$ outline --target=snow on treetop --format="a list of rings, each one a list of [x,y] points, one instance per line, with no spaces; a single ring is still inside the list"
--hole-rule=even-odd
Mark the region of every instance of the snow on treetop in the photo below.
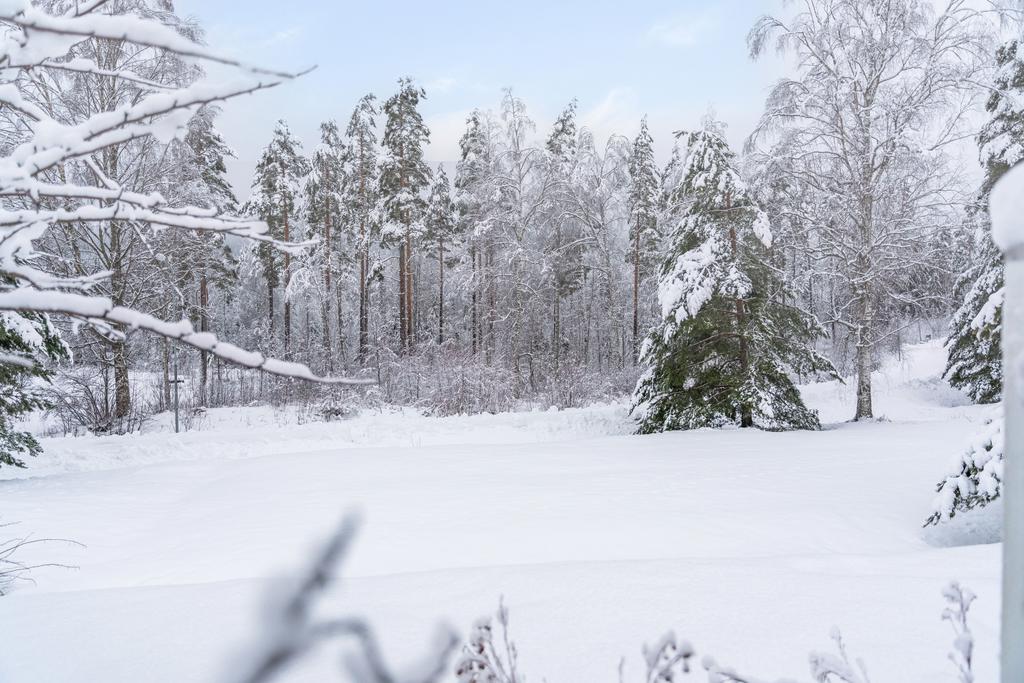
[[[993,240],[1006,253],[1024,248],[1024,165],[1018,165],[1009,171],[993,189],[990,202],[990,211],[992,222]]]

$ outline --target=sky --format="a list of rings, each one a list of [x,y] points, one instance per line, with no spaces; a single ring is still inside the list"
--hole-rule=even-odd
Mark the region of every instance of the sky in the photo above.
[[[317,142],[320,121],[334,118],[344,127],[359,97],[371,91],[383,100],[392,94],[400,77],[412,76],[428,91],[421,110],[433,134],[427,158],[434,163],[455,161],[467,114],[476,107],[498,109],[503,88],[510,88],[524,100],[541,136],[568,101],[578,99],[581,122],[602,139],[613,133],[633,136],[646,114],[661,159],[668,158],[674,131],[695,127],[710,109],[728,124],[732,144],[741,145],[759,117],[768,88],[785,70],[784,62],[774,55],[752,62],[745,45],[746,34],[760,15],[784,13],[783,0],[517,0],[513,3],[478,0],[363,2],[328,0],[291,0],[283,12],[280,0],[246,0],[244,6],[224,0],[176,0],[178,12],[197,19],[207,32],[207,42],[218,51],[261,66],[298,71],[315,66],[316,70],[279,88],[226,103],[219,127],[238,157],[229,166],[230,178],[240,198],[247,197],[252,170],[278,119],[285,119],[309,151]]]

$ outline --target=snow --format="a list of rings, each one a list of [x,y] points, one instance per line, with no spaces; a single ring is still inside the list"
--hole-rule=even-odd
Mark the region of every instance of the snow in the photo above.
[[[839,625],[852,656],[863,658],[875,683],[954,683],[955,671],[946,659],[953,637],[941,619],[944,587],[955,578],[979,596],[972,613],[978,681],[996,678],[1000,546],[945,547],[964,526],[921,531],[939,475],[987,415],[941,383],[941,344],[912,347],[876,376],[883,421],[856,424],[838,423],[852,414],[854,387],[831,383],[803,388],[808,400],[831,424],[822,431],[775,434],[733,429],[631,437],[623,406],[439,419],[403,412],[367,413],[343,423],[300,425],[265,408],[211,412],[205,431],[175,436],[161,431],[138,436],[43,440],[48,452],[26,473],[0,470],[3,514],[37,535],[74,538],[88,547],[36,546],[29,557],[79,565],[79,570],[40,569],[36,581],[0,601],[5,646],[0,658],[0,681],[215,681],[238,648],[251,640],[271,580],[298,566],[347,510],[359,509],[366,521],[346,569],[348,578],[326,607],[334,614],[369,614],[379,630],[386,653],[399,667],[419,657],[441,620],[466,633],[505,596],[522,669],[531,680],[613,680],[620,657],[626,656],[626,680],[638,680],[646,666],[640,648],[670,630],[693,642],[699,654],[764,679],[808,680],[808,651],[829,651],[828,634]],[[333,650],[305,664],[286,680],[323,682],[339,660]],[[954,524],[978,523],[967,514]]]
[[[1024,247],[1024,165],[1017,165],[1005,174],[992,191],[990,203],[990,211],[992,222],[993,239],[1004,253],[1009,253]]]

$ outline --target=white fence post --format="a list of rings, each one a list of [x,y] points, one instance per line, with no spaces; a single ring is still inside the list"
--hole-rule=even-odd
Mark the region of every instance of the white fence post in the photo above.
[[[1002,656],[1002,683],[1024,683],[1024,375],[1024,263],[1024,256],[1019,249],[1008,255],[1006,275],[1006,300],[1004,305],[1003,324],[1005,395],[1005,431],[1004,474],[1001,492],[1005,502],[1003,583]]]
[[[1003,568],[1002,639],[1001,645],[1002,683],[1024,683],[1024,166],[1018,166],[1008,173],[993,190],[991,212],[994,238],[1006,256],[1005,299],[1003,313],[1003,324],[1005,435],[1004,470],[1001,493],[1005,508]]]

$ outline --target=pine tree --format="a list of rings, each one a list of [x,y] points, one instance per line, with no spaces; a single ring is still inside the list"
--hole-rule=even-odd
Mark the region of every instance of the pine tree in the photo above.
[[[184,141],[185,156],[177,166],[188,175],[174,193],[181,204],[205,207],[224,214],[237,212],[238,203],[227,177],[226,159],[235,155],[215,126],[215,121],[220,112],[218,108],[209,106],[201,109],[191,120]],[[228,291],[237,283],[237,262],[222,233],[172,233],[184,242],[188,251],[180,261],[183,266],[182,276],[191,281],[194,298],[191,315],[201,332],[211,332],[210,298],[212,288]],[[200,351],[198,399],[201,405],[206,405],[208,398],[210,353]]]
[[[1024,60],[1019,54],[1019,41],[1012,41],[997,50],[998,71],[986,109],[991,116],[978,138],[986,174],[978,198],[969,211],[969,221],[975,232],[975,248],[968,268],[958,281],[955,291],[962,303],[952,319],[952,331],[947,343],[949,354],[946,376],[951,385],[964,391],[978,403],[992,403],[1001,400],[1003,382],[1001,336],[1004,268],[1002,255],[991,239],[991,227],[987,212],[989,194],[994,186],[1005,173],[1024,158],[1024,109],[1019,98],[1024,91]]]
[[[309,170],[307,161],[301,154],[301,144],[291,133],[286,123],[282,120],[276,125],[272,140],[265,149],[257,165],[252,197],[249,202],[248,212],[254,214],[267,223],[271,236],[287,242],[293,239],[293,227],[298,211],[302,182]],[[291,253],[279,251],[269,244],[261,244],[258,249],[268,296],[268,318],[272,334],[274,328],[275,308],[275,291],[282,286],[285,291],[283,310],[283,349],[286,357],[290,356],[291,338],[291,304],[286,292],[291,278]]]
[[[654,159],[653,142],[645,117],[642,121],[640,131],[633,144],[629,165],[630,184],[629,189],[629,250],[626,256],[633,268],[633,344],[634,360],[638,357],[640,341],[640,284],[657,258],[659,242],[658,227],[658,213],[661,187],[658,170]]]
[[[551,190],[548,197],[553,228],[546,251],[551,262],[552,294],[552,344],[554,368],[556,372],[560,369],[564,334],[562,322],[562,301],[576,292],[583,286],[586,271],[584,265],[584,242],[578,219],[574,220],[567,208],[572,203],[573,181],[574,172],[578,162],[578,141],[579,131],[576,120],[578,104],[574,99],[558,116],[547,139],[545,147]]]
[[[438,344],[445,344],[445,269],[454,265],[458,261],[454,253],[459,237],[459,223],[455,204],[452,198],[450,182],[442,166],[439,166],[434,178],[429,198],[423,237],[429,255],[437,260],[439,272],[438,305]]]
[[[0,419],[0,466],[26,467],[21,455],[36,456],[42,451],[40,445],[32,434],[15,429],[14,421],[25,414],[50,407],[41,385],[50,381],[52,374],[47,364],[68,358],[67,349],[47,317],[38,314],[0,313]]]
[[[336,350],[332,341],[331,306],[333,291],[334,254],[336,246],[335,230],[340,229],[341,198],[340,194],[344,181],[343,161],[345,152],[336,122],[332,120],[321,123],[321,140],[310,161],[310,172],[305,184],[307,220],[314,230],[319,227],[321,238],[313,255],[322,277],[321,310],[322,341],[325,371],[331,374],[334,370],[334,358]],[[338,333],[342,334],[341,321],[339,312]]]
[[[468,235],[468,253],[471,269],[470,294],[470,325],[471,351],[475,355],[482,349],[482,336],[480,307],[482,296],[480,270],[481,253],[479,233],[486,225],[496,193],[491,191],[493,157],[491,153],[492,148],[486,115],[479,110],[474,110],[467,119],[467,128],[460,141],[460,155],[455,182],[456,202],[461,233]]]
[[[688,147],[681,174],[683,191],[688,197],[688,207],[670,237],[670,254],[663,267],[658,291],[664,319],[645,341],[640,361],[649,367],[636,387],[633,410],[641,433],[730,425],[775,430],[820,428],[817,415],[805,406],[789,374],[833,371],[830,364],[809,347],[822,331],[812,316],[785,304],[788,286],[769,262],[772,235],[765,214],[753,202],[734,165],[734,156],[724,139],[721,124],[707,120],[702,130],[688,135]]]
[[[431,170],[424,160],[424,147],[429,141],[429,132],[418,109],[419,102],[426,97],[425,91],[408,78],[399,80],[399,91],[384,104],[383,111],[387,118],[382,141],[384,150],[380,178],[381,201],[386,222],[383,236],[387,244],[399,244],[399,304],[400,342],[403,352],[410,352],[414,341],[414,277],[413,268],[414,244],[420,230],[426,205],[423,195],[430,188]]]
[[[369,289],[371,277],[371,266],[370,262],[371,246],[379,237],[379,226],[376,218],[379,176],[377,152],[376,118],[378,114],[375,95],[369,93],[361,99],[352,114],[346,132],[345,144],[346,150],[342,204],[349,231],[356,236],[359,262],[359,308],[358,357],[364,361],[369,353]]]

